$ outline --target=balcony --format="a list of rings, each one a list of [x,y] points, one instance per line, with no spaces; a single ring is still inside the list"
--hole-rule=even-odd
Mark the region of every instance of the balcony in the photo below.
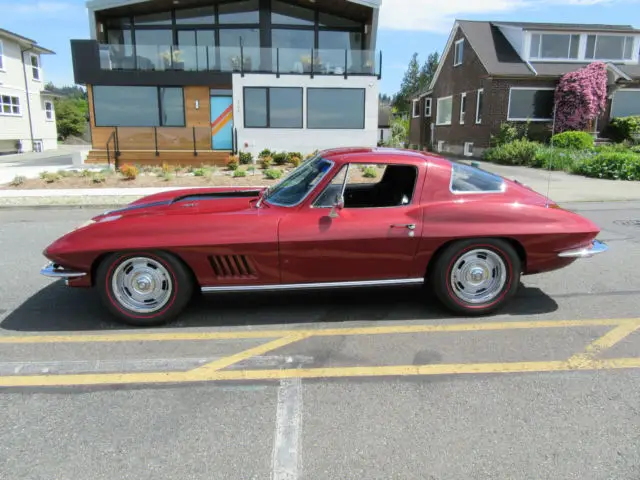
[[[104,71],[196,72],[281,74],[318,75],[352,75],[381,77],[382,54],[367,50],[305,49],[283,48],[188,46],[136,45],[134,55],[132,46],[98,44],[100,69]]]

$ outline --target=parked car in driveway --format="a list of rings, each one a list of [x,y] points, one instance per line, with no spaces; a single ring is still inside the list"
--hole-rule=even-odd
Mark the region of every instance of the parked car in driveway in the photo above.
[[[201,188],[170,191],[144,197],[120,209],[103,213],[53,242],[43,253],[51,262],[40,272],[48,277],[63,278],[70,287],[96,287],[105,305],[119,320],[136,325],[158,325],[172,321],[183,311],[196,291],[207,293],[423,284],[453,313],[464,315],[487,315],[506,305],[517,292],[520,277],[565,268],[577,259],[606,251],[607,247],[596,239],[600,228],[584,217],[563,209],[542,195],[514,181],[428,153],[387,148],[344,148],[319,152],[270,188]]]

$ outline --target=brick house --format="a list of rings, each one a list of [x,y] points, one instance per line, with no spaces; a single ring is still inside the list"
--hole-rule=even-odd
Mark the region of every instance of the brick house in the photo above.
[[[479,157],[490,144],[491,136],[497,133],[502,122],[531,122],[530,132],[539,139],[547,138],[552,133],[554,105],[554,90],[562,75],[583,67],[594,61],[604,61],[608,68],[608,98],[606,110],[596,123],[596,132],[601,132],[613,117],[640,114],[640,30],[626,25],[595,25],[476,21],[459,21],[455,22],[432,82],[426,91],[418,93],[413,99],[409,141],[413,148],[426,149],[458,155]]]

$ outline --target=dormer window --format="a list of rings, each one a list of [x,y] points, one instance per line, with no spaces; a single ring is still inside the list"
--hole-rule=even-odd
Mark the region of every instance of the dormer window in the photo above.
[[[603,60],[618,60],[620,59],[629,60],[633,59],[633,53],[634,37],[630,36],[623,36],[598,34],[596,35],[588,35],[587,39],[586,54],[586,59]]]
[[[530,58],[535,59],[578,59],[579,53],[580,35],[562,34],[548,34],[532,34],[531,39]]]

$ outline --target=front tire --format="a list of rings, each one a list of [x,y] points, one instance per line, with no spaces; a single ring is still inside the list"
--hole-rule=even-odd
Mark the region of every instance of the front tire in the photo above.
[[[164,252],[130,252],[111,254],[99,264],[96,274],[96,285],[104,305],[120,322],[136,326],[153,326],[166,324],[172,321],[185,309],[193,294],[194,286],[190,273],[183,263],[174,256]]]
[[[430,268],[429,281],[438,300],[449,310],[457,314],[469,316],[487,315],[501,309],[516,293],[519,285],[522,268],[522,263],[516,251],[508,242],[498,239],[469,239],[455,242],[446,248],[435,260],[434,265]]]

